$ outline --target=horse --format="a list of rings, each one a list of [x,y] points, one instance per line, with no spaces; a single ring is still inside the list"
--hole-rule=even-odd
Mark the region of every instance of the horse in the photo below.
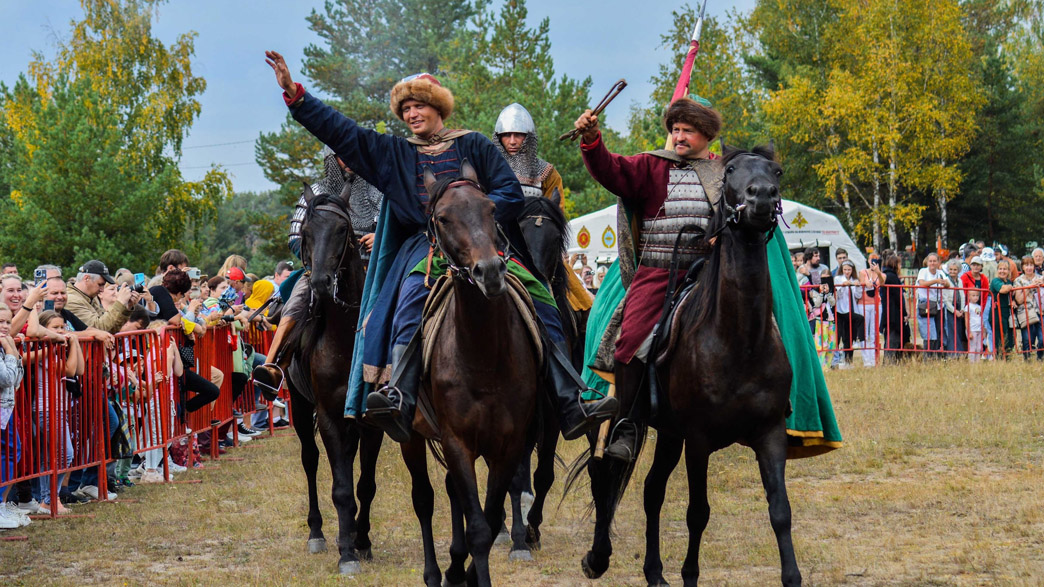
[[[659,518],[670,475],[685,451],[689,493],[687,520],[689,543],[681,574],[685,585],[696,585],[699,575],[699,545],[709,517],[706,482],[709,454],[738,442],[754,449],[769,504],[770,521],[780,553],[783,585],[801,584],[790,532],[791,512],[784,481],[787,446],[785,419],[788,413],[792,373],[772,311],[772,299],[766,243],[775,228],[781,205],[779,182],[782,172],[770,147],[757,147],[751,151],[732,150],[725,155],[722,197],[707,230],[708,242],[713,242],[712,252],[691,295],[678,303],[673,350],[656,369],[667,406],[661,405],[654,459],[645,481],[643,500],[647,520],[644,576],[650,586],[666,586],[659,546]],[[598,577],[606,570],[612,550],[607,528],[631,471],[615,477],[602,469],[600,473],[611,480],[599,494],[594,463],[590,465],[597,515],[595,544],[581,562],[587,576]],[[600,462],[598,466],[620,466]]]
[[[301,443],[301,460],[307,478],[309,506],[307,521],[309,528],[308,550],[314,555],[326,551],[316,485],[319,452],[315,436],[317,429],[325,445],[333,476],[332,499],[338,514],[339,573],[352,575],[361,571],[360,559],[372,560],[370,532],[370,508],[376,492],[376,464],[384,432],[363,427],[343,417],[348,381],[345,366],[351,362],[365,274],[348,214],[349,186],[340,195],[314,194],[306,183],[304,196],[309,205],[302,225],[302,258],[311,264],[312,305],[307,319],[300,323],[285,348],[291,359],[288,378],[294,429]],[[360,456],[360,477],[358,483],[359,506],[353,493],[353,468],[357,451]]]
[[[522,216],[519,225],[537,271],[548,280],[559,312],[568,350],[574,366],[578,371],[582,368],[584,332],[586,328],[587,313],[573,310],[567,298],[567,269],[562,261],[567,247],[569,232],[568,222],[561,208],[561,194],[556,188],[550,198],[539,196],[526,196]],[[513,560],[532,560],[529,550],[540,550],[540,526],[543,520],[543,507],[555,477],[554,470],[558,437],[560,433],[557,414],[551,402],[541,401],[540,422],[535,435],[527,445],[526,456],[538,449],[537,467],[530,486],[530,463],[528,457],[524,458],[509,489],[512,507],[512,521],[510,539],[512,546],[509,558]],[[527,513],[523,511],[522,494],[527,488],[533,492],[533,501]]]
[[[443,462],[448,470],[445,482],[450,501],[453,532],[450,565],[445,574],[446,585],[476,584],[490,586],[489,553],[501,523],[507,489],[525,454],[527,435],[534,422],[538,401],[539,355],[520,311],[508,292],[507,264],[498,251],[498,230],[494,220],[494,204],[481,189],[474,168],[464,160],[460,177],[437,180],[429,168],[424,173],[424,184],[430,197],[428,212],[430,216],[429,232],[449,265],[452,298],[433,341],[426,341],[432,348],[429,373],[423,383],[437,423]],[[427,470],[425,437],[419,431],[434,436],[419,408],[413,421],[414,435],[402,447],[402,455],[411,475],[413,504],[421,526],[425,557],[424,580],[428,586],[440,586],[440,573],[435,554],[431,523],[434,497]],[[474,463],[480,456],[487,462],[488,471],[485,508],[480,505]],[[470,553],[473,563],[465,570],[464,563]]]

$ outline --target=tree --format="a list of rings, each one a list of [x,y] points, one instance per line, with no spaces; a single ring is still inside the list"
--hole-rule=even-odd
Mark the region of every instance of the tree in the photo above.
[[[100,257],[109,263],[142,266],[153,263],[162,250],[178,245],[188,219],[207,217],[231,188],[225,172],[212,168],[200,182],[184,182],[177,165],[182,140],[201,109],[195,97],[205,89],[205,80],[192,74],[193,34],[183,35],[169,48],[150,34],[158,0],[83,0],[84,20],[73,22],[70,40],[60,45],[56,60],[47,62],[38,54],[29,65],[29,77],[22,75],[12,90],[3,87],[0,109],[10,138],[10,162],[1,169],[10,196],[1,202],[6,230],[0,240],[0,255],[18,257],[23,263],[48,262],[72,267],[89,257]],[[26,247],[25,226],[49,236],[40,246]]]

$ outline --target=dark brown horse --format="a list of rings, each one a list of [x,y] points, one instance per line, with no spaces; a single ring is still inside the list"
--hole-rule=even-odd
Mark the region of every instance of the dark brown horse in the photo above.
[[[372,558],[370,538],[370,507],[376,492],[376,464],[383,437],[382,431],[362,427],[343,417],[348,381],[346,365],[351,363],[364,279],[364,270],[348,215],[348,193],[315,195],[306,184],[305,191],[308,208],[302,227],[302,257],[311,267],[310,279],[312,299],[308,318],[298,325],[284,349],[283,364],[290,362],[288,379],[295,430],[301,443],[301,460],[307,477],[309,505],[309,551],[315,554],[327,550],[318,503],[316,479],[319,457],[315,434],[317,428],[325,446],[333,477],[332,499],[338,514],[339,572],[352,575],[360,570],[359,560]],[[360,455],[360,475],[358,483],[358,506],[353,491],[353,468],[357,451]]]
[[[494,204],[479,187],[475,171],[465,160],[459,178],[437,180],[428,169],[423,180],[431,199],[429,210],[437,244],[451,266],[453,297],[433,345],[429,374],[423,385],[430,394],[447,471],[446,486],[450,500],[453,531],[450,566],[445,573],[446,585],[459,585],[465,582],[490,585],[488,553],[502,522],[504,500],[510,483],[525,453],[526,439],[534,420],[538,398],[539,359],[520,312],[507,292],[505,259],[498,254],[498,232],[493,216]],[[425,438],[417,434],[401,448],[413,481],[413,502],[422,530],[425,558],[424,578],[426,585],[439,586],[441,578],[434,547],[431,524],[433,497],[426,464]],[[485,507],[480,504],[474,461],[483,457],[488,467]],[[428,427],[419,409],[414,421],[414,430],[423,431]],[[473,562],[466,570],[464,564],[470,553]]]
[[[784,482],[787,444],[785,420],[788,411],[792,372],[773,316],[766,241],[776,223],[780,207],[779,179],[781,171],[770,148],[757,148],[752,151],[732,151],[726,155],[723,193],[707,234],[714,238],[712,255],[700,274],[698,288],[677,309],[675,349],[658,369],[658,380],[668,406],[660,405],[654,461],[644,483],[644,506],[647,519],[644,572],[648,585],[666,585],[659,548],[659,516],[665,497],[667,481],[685,451],[690,501],[686,519],[689,532],[688,551],[681,571],[685,586],[698,584],[700,539],[710,516],[707,495],[707,470],[709,454],[738,442],[754,449],[769,503],[769,514],[781,557],[783,585],[796,585],[801,583],[790,534],[791,512]],[[581,563],[588,577],[598,577],[607,570],[612,549],[608,528],[632,469],[616,460],[588,463],[596,511],[595,542]],[[625,365],[616,365],[617,382],[636,375]],[[637,437],[644,439],[644,426]]]

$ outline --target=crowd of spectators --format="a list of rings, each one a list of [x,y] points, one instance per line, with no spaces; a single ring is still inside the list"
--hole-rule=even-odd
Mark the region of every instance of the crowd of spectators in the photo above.
[[[901,256],[892,250],[869,254],[867,268],[858,271],[842,247],[836,250],[833,270],[822,261],[820,248],[812,247],[792,253],[792,264],[804,297],[809,324],[826,366],[843,369],[851,367],[855,349],[861,349],[863,367],[875,367],[880,356],[887,360],[897,359],[901,353],[916,350],[931,358],[966,358],[971,361],[1021,355],[1026,359],[1044,360],[1044,334],[1041,322],[1041,308],[1044,295],[1044,249],[1037,247],[1024,257],[1012,257],[1004,244],[987,247],[981,241],[966,243],[946,258],[934,251],[926,255],[918,267],[908,267],[903,276]]]
[[[278,417],[269,423],[269,405],[256,396],[239,401],[248,388],[248,372],[265,359],[244,340],[246,329],[270,330],[265,304],[292,270],[290,263],[282,262],[264,279],[248,272],[245,258],[230,256],[212,278],[191,265],[182,250],[164,252],[151,279],[123,268],[112,274],[101,260],[87,260],[67,279],[55,264],[35,268],[30,279],[22,279],[15,264],[4,264],[0,271],[0,531],[26,525],[29,514],[68,513],[68,505],[104,498],[111,500],[137,484],[162,482],[164,464],[172,474],[185,471],[189,462],[199,465],[190,450],[224,453],[236,440],[246,443],[260,435],[262,429],[287,427],[285,402],[273,401]],[[106,469],[107,497],[99,491],[98,466],[85,467],[58,476],[58,496],[52,495],[50,474],[12,484],[16,476],[71,467],[77,454],[87,455],[92,449],[80,445],[84,436],[78,404],[86,385],[101,385],[109,400],[100,418],[113,460]],[[195,361],[193,348],[209,329],[229,324],[232,356],[230,373]],[[235,406],[251,405],[252,416],[235,409],[230,422],[211,421],[211,427],[196,431],[187,425],[189,414],[212,409],[228,376]],[[91,343],[100,372],[85,372],[87,343]],[[166,426],[180,437],[165,447],[160,432]],[[160,341],[151,349],[142,341]],[[165,389],[172,401],[161,402]],[[164,447],[168,449],[168,462],[163,464]],[[59,455],[56,463],[48,462],[52,454]]]

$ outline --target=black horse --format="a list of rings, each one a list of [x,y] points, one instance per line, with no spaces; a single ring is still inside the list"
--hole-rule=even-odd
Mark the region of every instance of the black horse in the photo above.
[[[309,551],[314,554],[326,551],[326,541],[322,532],[322,517],[318,505],[316,478],[319,456],[315,435],[317,428],[326,448],[333,476],[332,500],[337,510],[339,523],[338,541],[340,574],[353,574],[360,571],[359,559],[372,559],[370,532],[370,507],[376,492],[376,463],[383,438],[382,431],[362,427],[343,416],[348,382],[346,365],[351,363],[364,279],[364,270],[348,214],[348,193],[315,195],[306,184],[304,193],[309,206],[302,226],[302,257],[311,267],[312,305],[307,319],[299,324],[285,350],[292,355],[288,379],[295,430],[301,443],[301,456],[308,483],[309,509]],[[360,450],[359,505],[353,493],[353,468],[356,455]]]
[[[667,416],[660,421],[654,461],[644,483],[644,504],[647,520],[644,572],[649,585],[665,585],[659,547],[659,518],[669,476],[678,463],[684,447],[689,482],[688,549],[682,569],[684,585],[697,585],[699,544],[710,514],[706,491],[708,455],[737,442],[754,449],[769,503],[770,522],[776,535],[782,566],[782,584],[797,585],[801,582],[790,534],[791,513],[785,487],[786,425],[792,373],[772,311],[766,240],[775,228],[780,206],[779,180],[782,171],[770,148],[760,147],[750,151],[729,151],[722,164],[725,168],[723,192],[707,233],[713,239],[713,251],[693,294],[680,303],[676,325],[677,335],[672,354],[658,367],[658,378],[670,408],[659,407]],[[608,528],[632,470],[618,463],[589,462],[597,518],[594,544],[581,563],[588,577],[599,577],[607,568],[612,550]]]

